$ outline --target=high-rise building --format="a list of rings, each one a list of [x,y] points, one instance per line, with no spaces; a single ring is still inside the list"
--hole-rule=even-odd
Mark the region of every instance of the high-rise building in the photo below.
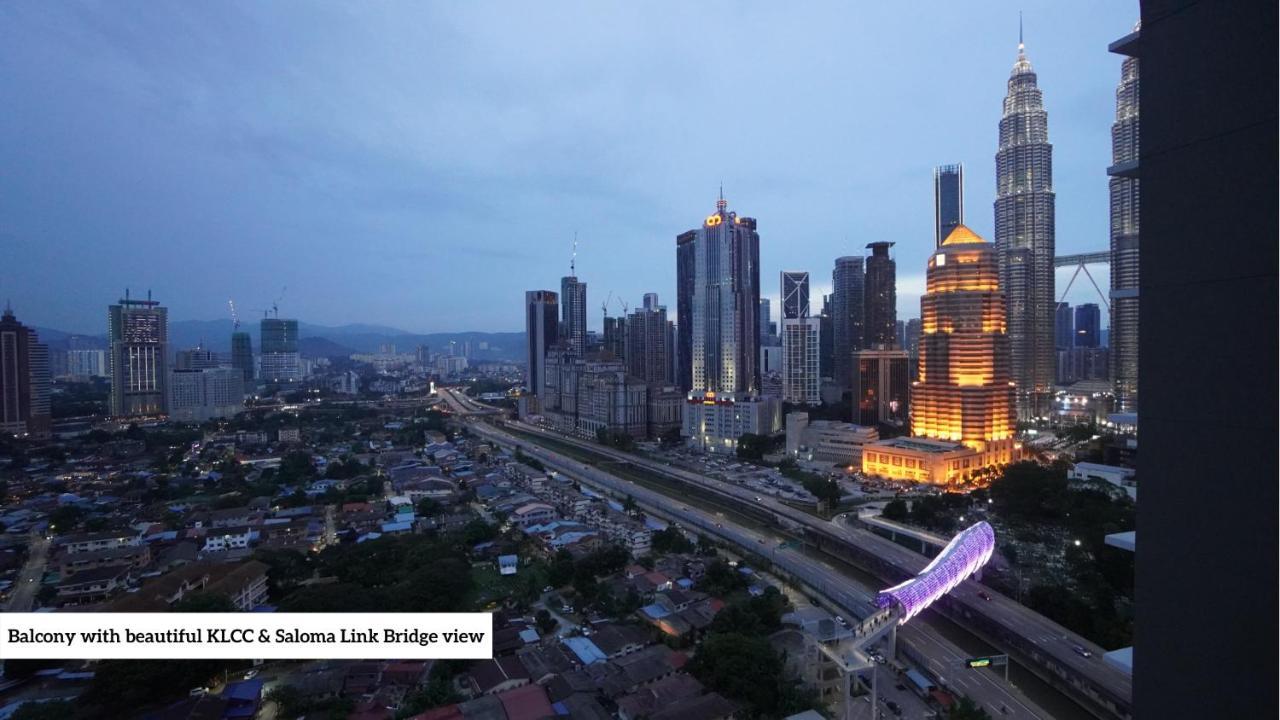
[[[700,230],[689,230],[677,236],[677,307],[676,330],[677,334],[676,353],[678,361],[678,368],[676,383],[682,392],[689,392],[693,386],[693,317],[695,274],[695,251]]]
[[[534,290],[525,292],[525,304],[527,347],[527,361],[525,390],[527,394],[537,396],[542,394],[547,378],[546,362],[548,352],[557,341],[559,335],[558,324],[559,311],[557,294],[553,291],[545,290]]]
[[[833,366],[834,380],[841,389],[852,388],[853,352],[864,348],[864,261],[862,257],[846,256],[836,259],[833,274]]]
[[[716,212],[706,217],[690,241],[694,278],[692,293],[691,372],[692,392],[724,394],[756,393],[760,385],[759,360],[759,238],[755,219],[738,215],[727,210],[727,202],[721,197],[717,203]]]
[[[148,296],[148,300],[132,300],[126,291],[126,297],[108,308],[108,339],[110,347],[109,361],[112,387],[110,409],[113,417],[122,417],[158,415],[166,412],[169,368],[167,334],[167,309]]]
[[[219,366],[219,360],[216,352],[200,346],[194,348],[178,351],[176,356],[174,370],[197,370],[209,368],[215,368]]]
[[[202,422],[213,419],[231,417],[242,410],[244,405],[244,380],[242,370],[235,368],[204,367],[206,368],[173,369],[170,376],[168,413],[171,421],[186,422]]]
[[[767,337],[770,333],[770,327],[772,323],[771,306],[770,299],[762,297],[759,302],[759,317],[760,323],[759,334],[762,339]]]
[[[625,316],[612,317],[604,316],[603,324],[602,349],[618,359],[625,359],[627,342],[626,327],[626,320]]]
[[[906,349],[906,323],[902,320],[896,320],[895,325],[895,333],[896,343],[895,347],[899,349]]]
[[[277,388],[290,387],[300,382],[302,378],[298,341],[298,323],[297,319],[263,318],[260,323],[260,343],[261,352],[259,377],[264,385]]]
[[[625,367],[628,374],[643,381],[650,386],[664,386],[670,384],[669,329],[666,307],[657,304],[657,293],[646,294],[646,303],[631,314],[626,320],[626,348]]]
[[[896,264],[889,254],[889,249],[895,243],[883,241],[870,243],[866,246],[872,253],[866,260],[865,269],[864,302],[864,348],[893,348],[896,340]]]
[[[955,227],[963,223],[963,166],[959,164],[937,166],[934,170],[935,217],[935,247],[940,247],[943,241]]]
[[[925,294],[921,299],[922,329],[919,352],[919,378],[912,395],[912,429],[913,435],[960,442],[976,449],[989,442],[1012,440],[1016,423],[1010,379],[1009,352],[1010,339],[1006,330],[1004,299],[998,283],[998,264],[991,245],[961,224],[929,260]]]
[[[571,275],[561,278],[560,310],[562,314],[559,327],[560,337],[565,347],[579,356],[585,356],[587,331],[586,324],[586,299],[587,285],[575,276]]]
[[[882,424],[905,428],[909,417],[909,359],[906,351],[889,349],[860,350],[855,355],[855,369],[853,393],[852,422],[860,426],[876,427]]]
[[[106,350],[73,349],[67,351],[67,375],[79,378],[102,377],[109,377]]]
[[[832,378],[834,370],[834,321],[831,295],[824,295],[821,313],[819,317],[820,323],[819,349],[820,361],[820,375],[824,378]]]
[[[233,368],[240,370],[246,387],[252,384],[255,377],[252,343],[250,333],[236,330],[231,336],[231,363]]]
[[[1073,309],[1068,303],[1060,302],[1055,305],[1055,349],[1059,351],[1071,349],[1075,344],[1075,326]]]
[[[782,271],[781,278],[782,319],[806,318],[811,316],[810,309],[809,293],[810,285],[809,273],[804,271]]]
[[[0,319],[0,433],[44,437],[49,434],[50,426],[48,349],[46,345],[39,343],[37,333],[19,322],[7,305]]]
[[[784,271],[779,274],[782,305],[781,336],[782,346],[782,399],[787,403],[816,405],[821,403],[821,375],[820,357],[821,347],[821,319],[809,315],[809,273],[801,271]]]
[[[1126,57],[1121,64],[1121,79],[1116,91],[1116,116],[1112,128],[1112,165],[1108,168],[1110,201],[1110,287],[1109,362],[1118,412],[1132,412],[1137,404],[1139,366],[1138,362],[1139,244],[1140,229],[1139,214],[1140,199],[1139,180],[1132,173],[1139,159],[1140,114],[1139,109],[1139,61],[1137,57]]]
[[[999,146],[996,156],[995,247],[1000,267],[1000,284],[1006,296],[1008,335],[1011,349],[1012,377],[1016,385],[1018,417],[1027,420],[1046,415],[1054,381],[1054,313],[1055,197],[1052,178],[1052,149],[1048,136],[1048,120],[1037,78],[1027,57],[1022,42],[1009,79],[999,127]]]
[[[910,382],[914,383],[918,378],[918,354],[922,325],[919,318],[911,318],[906,322],[904,332],[904,349],[908,352],[909,364],[909,374]]]
[[[1074,307],[1074,346],[1084,348],[1095,348],[1099,347],[1100,331],[1100,309],[1096,304],[1088,303]]]

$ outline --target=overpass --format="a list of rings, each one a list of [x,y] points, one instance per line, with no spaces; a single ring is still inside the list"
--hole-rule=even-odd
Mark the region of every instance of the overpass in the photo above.
[[[1101,661],[1105,649],[998,593],[986,593],[988,600],[977,594],[983,590],[979,584],[968,579],[932,606],[935,611],[1019,660],[1022,665],[1100,718],[1131,718],[1132,678]],[[929,559],[865,529],[836,525],[766,497],[757,500],[751,491],[654,460],[553,433],[521,422],[510,422],[511,428],[636,467],[674,483],[691,493],[725,505],[747,517],[800,536],[810,546],[860,568],[892,585],[918,575],[929,563]],[[1087,657],[1075,649],[1090,653]]]

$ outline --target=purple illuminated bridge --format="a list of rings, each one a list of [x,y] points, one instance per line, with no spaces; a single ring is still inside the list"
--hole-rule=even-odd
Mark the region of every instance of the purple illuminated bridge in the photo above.
[[[875,605],[880,608],[895,607],[900,610],[899,624],[905,623],[955,587],[986,564],[994,550],[994,531],[987,522],[979,522],[956,535],[933,561],[916,576],[900,584],[878,592]]]

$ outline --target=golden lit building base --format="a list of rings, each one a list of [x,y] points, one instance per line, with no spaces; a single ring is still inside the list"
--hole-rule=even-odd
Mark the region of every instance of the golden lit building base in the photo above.
[[[939,485],[956,490],[970,490],[987,486],[1001,468],[1020,459],[1021,445],[1012,439],[973,443],[969,445],[920,437],[899,437],[879,441],[864,446],[862,454],[862,472],[867,475]]]

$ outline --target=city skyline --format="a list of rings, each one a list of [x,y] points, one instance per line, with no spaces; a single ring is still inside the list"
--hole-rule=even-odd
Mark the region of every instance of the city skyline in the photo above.
[[[892,241],[901,267],[920,267],[932,247],[932,168],[941,163],[965,163],[966,222],[980,232],[991,232],[986,205],[994,196],[992,127],[1016,37],[1017,8],[939,8],[929,28],[887,8],[851,14],[827,28],[803,14],[790,19],[771,42],[783,42],[801,32],[867,35],[861,28],[884,25],[916,47],[960,29],[976,41],[961,53],[894,52],[901,38],[819,51],[820,42],[806,42],[786,75],[750,60],[739,69],[717,60],[715,46],[696,57],[693,78],[662,63],[651,78],[636,77],[651,51],[628,34],[615,58],[599,58],[602,72],[617,71],[623,80],[569,85],[541,77],[515,99],[474,98],[473,111],[523,111],[536,120],[516,139],[503,121],[482,127],[491,142],[430,122],[435,104],[391,82],[401,76],[376,52],[367,65],[348,63],[332,52],[296,87],[282,87],[289,66],[257,34],[285,20],[269,7],[231,12],[200,65],[173,47],[200,8],[163,9],[137,32],[120,20],[58,8],[6,7],[5,60],[19,71],[10,89],[27,98],[0,127],[10,164],[38,169],[5,179],[3,207],[18,273],[0,275],[0,292],[14,300],[34,326],[99,334],[99,297],[117,294],[120,286],[149,287],[168,300],[173,319],[219,319],[229,296],[248,309],[265,307],[288,284],[287,315],[325,324],[373,322],[417,332],[518,329],[521,324],[500,294],[467,292],[473,278],[502,277],[516,271],[552,278],[563,275],[579,231],[578,273],[598,291],[637,300],[647,290],[674,297],[675,278],[668,269],[637,278],[627,267],[669,267],[660,247],[723,181],[728,198],[761,219],[761,270],[768,276],[784,268],[813,272],[815,298],[831,292],[822,276],[833,258],[859,252],[868,241]],[[1061,253],[1104,249],[1108,225],[1106,176],[1119,60],[1105,52],[1106,43],[1136,18],[1136,9],[1101,4],[1095,8],[1027,7],[1027,37],[1054,119]],[[614,137],[628,123],[652,124],[654,110],[632,112],[647,95],[681,105],[723,77],[752,90],[762,106],[786,101],[793,79],[815,73],[848,76],[848,94],[818,98],[803,116],[760,113],[725,124],[694,122],[679,139],[666,127]],[[456,64],[464,75],[492,71],[483,48],[511,45],[516,27],[473,30],[466,11],[443,18],[423,9],[422,24],[445,27],[449,42],[476,41]],[[917,119],[903,122],[920,87],[970,108],[945,137]],[[760,150],[705,172],[686,172],[680,162],[711,136]],[[571,137],[607,163],[576,155],[544,166],[524,159],[499,168],[512,144],[564,148]],[[242,108],[238,51],[270,68],[252,87],[274,98],[270,111]],[[324,82],[382,111],[315,112]],[[913,318],[924,276],[905,272],[899,278],[898,317]],[[183,274],[187,256],[216,238],[228,251],[197,276]],[[83,52],[94,89],[44,52],[70,45]],[[304,58],[320,51],[314,34],[351,19],[317,11],[315,28],[293,39]],[[157,125],[134,162],[126,162],[124,128],[148,118]],[[771,10],[716,15],[746,34],[774,24]],[[594,58],[599,51],[578,41],[550,52],[540,41],[535,51],[553,53],[558,67]],[[60,152],[75,152],[83,172],[73,188],[51,173]],[[208,172],[192,179],[165,157],[209,158]],[[911,133],[912,147],[889,156],[874,147],[903,133]],[[842,106],[864,97],[877,109],[851,124]],[[359,237],[362,249],[336,264],[329,249]],[[592,101],[614,124],[578,120]],[[444,255],[459,268],[418,281]],[[637,221],[592,232],[623,210]],[[372,14],[354,21],[404,37]],[[509,237],[506,220],[517,213],[523,226],[519,241]],[[77,110],[84,97],[107,109],[101,117]],[[167,209],[151,215],[118,211],[140,203]],[[143,253],[155,259],[154,272],[129,269]],[[509,61],[535,49],[518,42],[499,59]],[[379,70],[389,76],[361,91],[360,80]],[[1074,288],[1069,303],[1092,301],[1089,288]],[[62,281],[83,288],[83,295],[53,293]],[[36,66],[62,84],[35,85]],[[77,36],[53,33],[53,27],[87,28]],[[48,151],[51,162],[36,164],[27,153]],[[705,21],[700,11],[684,9],[687,22]],[[904,79],[916,86],[910,94],[893,87]],[[447,83],[443,98],[457,100],[459,91]],[[386,145],[404,139],[402,158]],[[166,194],[173,185],[185,188],[183,199]],[[599,318],[588,312],[588,328],[599,330]],[[77,137],[94,139],[91,153]],[[957,77],[939,79],[942,66]]]

